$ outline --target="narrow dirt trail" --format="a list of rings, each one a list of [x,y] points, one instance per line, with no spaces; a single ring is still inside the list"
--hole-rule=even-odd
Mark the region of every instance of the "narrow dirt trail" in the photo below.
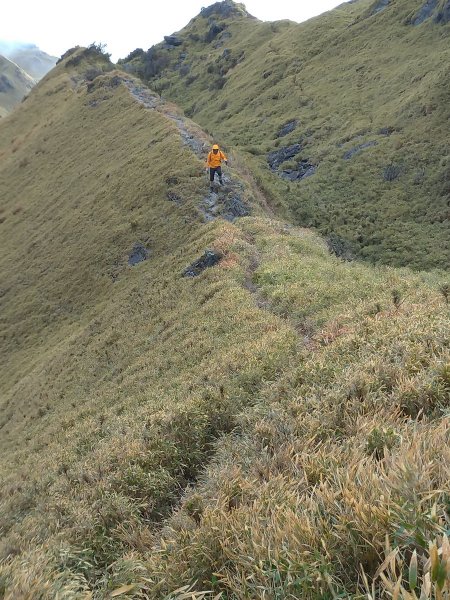
[[[122,81],[134,99],[150,110],[156,110],[173,121],[179,132],[183,142],[201,161],[205,160],[207,153],[213,142],[201,128],[193,122],[188,120],[177,112],[175,106],[163,100],[148,88],[133,78],[121,77]],[[233,177],[229,170],[223,174],[224,187],[219,187],[214,191],[205,190],[205,194],[198,203],[198,207],[206,223],[218,218],[223,218],[229,221],[233,221],[239,217],[250,215],[251,209],[244,199],[245,187],[248,183]],[[275,314],[284,321],[288,323],[304,342],[308,340],[303,331],[299,331],[298,326],[287,317],[279,314],[273,308],[269,300],[263,296],[253,280],[253,276],[260,263],[259,253],[255,247],[245,278],[244,287],[250,294],[258,308]],[[262,191],[256,188],[258,193],[258,198],[267,214],[273,219],[274,215]],[[285,224],[285,234],[291,233],[292,226]],[[252,179],[252,189],[256,186],[256,182]],[[209,188],[209,182],[205,181],[205,188]]]
[[[150,110],[156,110],[174,122],[184,143],[200,160],[204,161],[208,151],[212,144],[212,140],[197,126],[193,122],[188,123],[186,118],[176,112],[173,106],[162,99],[148,88],[134,79],[121,76],[122,81],[129,91],[132,97],[146,108]],[[230,168],[223,175],[224,186],[217,186],[213,191],[205,190],[205,194],[198,203],[198,207],[206,222],[208,222],[220,217],[232,222],[239,217],[251,215],[251,208],[244,198],[245,184],[232,176]],[[205,187],[209,185],[205,180]]]

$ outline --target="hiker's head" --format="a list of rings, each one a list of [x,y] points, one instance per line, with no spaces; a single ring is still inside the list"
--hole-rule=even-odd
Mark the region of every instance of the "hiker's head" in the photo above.
[[[214,153],[217,154],[219,150],[219,147],[216,143],[212,148]]]

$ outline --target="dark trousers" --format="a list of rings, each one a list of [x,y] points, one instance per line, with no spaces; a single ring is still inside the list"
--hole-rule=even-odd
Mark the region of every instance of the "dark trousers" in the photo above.
[[[214,182],[215,174],[216,173],[218,174],[219,180],[220,181],[222,181],[222,171],[221,166],[213,168],[214,167],[210,167],[209,171],[210,175],[210,182]]]

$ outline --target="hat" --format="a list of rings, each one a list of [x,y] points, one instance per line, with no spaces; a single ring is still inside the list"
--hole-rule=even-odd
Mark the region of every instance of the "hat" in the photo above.
[[[219,147],[217,144],[214,144],[212,148],[213,150],[217,149],[218,151]]]

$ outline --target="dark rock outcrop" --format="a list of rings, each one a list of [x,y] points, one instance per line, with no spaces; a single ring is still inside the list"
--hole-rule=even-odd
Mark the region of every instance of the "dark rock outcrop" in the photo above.
[[[216,23],[212,23],[209,30],[208,31],[205,36],[204,40],[207,44],[208,43],[212,42],[223,30],[224,32],[224,26]]]
[[[176,47],[182,45],[183,42],[177,36],[173,35],[169,36],[164,36],[164,39],[167,45],[170,46]]]
[[[276,135],[277,139],[283,137],[287,135],[296,129],[298,121],[294,119],[288,122],[280,128]]]
[[[374,15],[382,11],[389,6],[390,2],[390,0],[377,0],[374,4],[371,9],[371,15]]]
[[[278,150],[269,153],[267,157],[267,161],[269,165],[272,170],[276,170],[282,163],[287,161],[295,157],[302,149],[301,144],[297,143],[292,145],[284,147]]]
[[[304,160],[299,161],[295,169],[284,169],[278,173],[281,177],[290,181],[294,181],[304,179],[313,175],[316,173],[317,167],[309,162],[307,159],[302,159]]]
[[[434,18],[434,22],[441,24],[446,24],[450,22],[450,0],[447,0],[447,1],[441,10],[439,10]]]
[[[437,6],[438,0],[427,0],[419,10],[416,14],[412,20],[412,24],[416,26],[421,24],[432,16]]]
[[[223,258],[222,254],[216,251],[210,250],[206,250],[204,254],[185,269],[182,274],[183,277],[195,277],[201,274],[205,269],[213,266],[217,264]]]
[[[233,221],[237,218],[251,215],[250,214],[250,210],[247,204],[244,202],[239,194],[236,193],[231,196],[227,197],[224,203],[224,211],[223,216],[226,220]]]
[[[392,135],[396,130],[394,127],[388,126],[389,127],[384,127],[379,129],[378,132],[379,135],[388,136]]]
[[[166,195],[168,200],[177,204],[181,205],[183,202],[183,200],[181,196],[176,193],[172,191],[168,191]]]
[[[343,156],[344,159],[347,160],[351,159],[353,156],[365,149],[370,147],[377,146],[378,142],[374,140],[357,145],[346,152]]]
[[[128,259],[128,264],[133,266],[148,259],[149,253],[148,249],[144,245],[140,243],[135,243],[131,252]]]
[[[217,16],[225,18],[229,18],[235,16],[250,16],[244,8],[240,6],[235,4],[232,0],[223,0],[225,1],[217,2],[211,5],[202,9],[200,14],[204,17],[208,18],[212,16]]]
[[[293,181],[304,179],[315,174],[317,167],[311,163],[310,163],[308,159],[302,159],[298,160],[295,167],[289,168],[280,168],[282,164],[292,159],[300,153],[302,149],[301,143],[297,143],[290,146],[284,147],[276,151],[269,153],[267,157],[267,161],[272,171],[276,171],[281,178]]]

